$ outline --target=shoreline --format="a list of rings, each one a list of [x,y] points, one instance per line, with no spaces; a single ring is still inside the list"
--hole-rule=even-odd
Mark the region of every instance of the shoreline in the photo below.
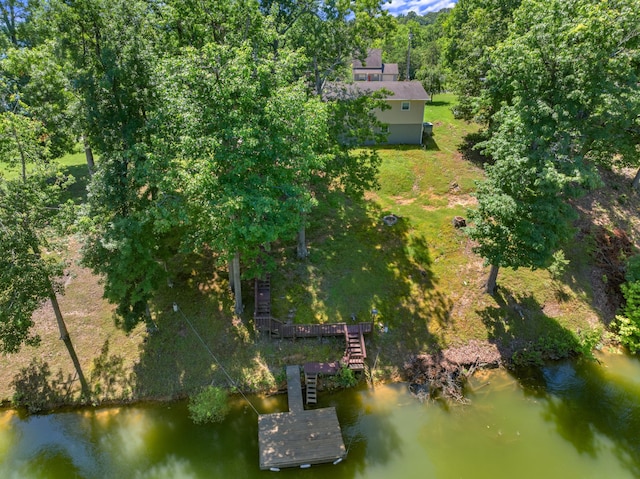
[[[447,362],[462,367],[477,363],[480,357],[481,369],[494,369],[503,366],[503,358],[495,345],[487,342],[473,340],[463,346],[448,348],[440,352],[431,354],[423,353],[408,355],[405,361],[404,368],[400,368],[400,373],[375,382],[384,384],[409,382],[405,376],[406,365],[416,358],[423,358],[430,357],[443,359]],[[30,411],[23,406],[15,406],[10,399],[3,399],[0,403],[0,411],[13,410],[21,414],[31,415],[48,414],[63,412],[87,408],[97,409],[115,407],[122,407],[148,403],[168,403],[188,399],[190,395],[186,392],[180,392],[176,394],[151,397],[144,397],[124,399],[109,399],[102,401],[88,401],[84,402],[76,401],[67,402],[48,407],[43,407],[36,411]],[[260,391],[243,391],[241,392],[262,395],[273,395],[282,393],[279,387],[275,389],[264,389]],[[330,388],[335,390],[340,388]]]

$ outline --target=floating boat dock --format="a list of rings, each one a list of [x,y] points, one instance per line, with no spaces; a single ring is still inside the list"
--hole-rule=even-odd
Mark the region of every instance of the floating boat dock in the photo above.
[[[316,464],[334,462],[345,457],[346,453],[341,431],[336,412],[335,407],[310,410],[305,410],[304,406],[299,366],[287,366],[287,383],[289,412],[260,415],[258,419],[259,433],[260,470],[276,470],[289,467],[306,467]]]

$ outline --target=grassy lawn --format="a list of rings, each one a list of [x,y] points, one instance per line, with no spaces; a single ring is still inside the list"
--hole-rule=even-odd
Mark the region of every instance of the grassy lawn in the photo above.
[[[547,271],[501,270],[498,280],[500,290],[494,298],[482,293],[488,272],[464,232],[452,227],[452,218],[474,207],[474,183],[483,177],[482,169],[464,159],[458,150],[466,134],[476,132],[478,127],[452,118],[453,96],[440,94],[427,108],[426,119],[434,124],[434,134],[425,147],[381,147],[380,188],[356,202],[335,191],[319,199],[320,207],[311,215],[307,234],[310,256],[302,262],[295,258],[295,241],[274,245],[273,254],[280,266],[272,276],[272,308],[275,318],[296,323],[370,321],[376,308],[376,333],[366,341],[371,363],[377,358],[375,376],[394,380],[410,354],[435,351],[475,340],[493,342],[508,350],[541,345],[554,346],[574,342],[579,334],[602,326],[603,314],[594,307],[593,270],[590,264],[588,242],[576,242],[567,254],[572,263],[564,278],[554,281]],[[74,344],[98,401],[128,398],[170,398],[184,395],[210,383],[227,384],[224,368],[243,390],[273,389],[283,380],[282,367],[287,364],[339,359],[344,348],[343,340],[272,341],[256,336],[252,329],[253,285],[249,279],[242,284],[246,310],[240,319],[232,315],[233,304],[225,268],[216,266],[215,259],[195,256],[179,258],[169,268],[174,273],[173,286],[161,289],[151,309],[159,330],[150,333],[141,326],[127,336],[113,325],[112,307],[101,299],[100,280],[78,265],[72,254],[62,306]],[[36,316],[37,329],[43,339],[41,347],[0,357],[0,398],[10,398],[13,393],[12,379],[37,356],[43,382],[73,378],[73,371],[62,342],[57,339],[53,314],[46,305]],[[619,227],[626,228],[637,246],[640,226],[628,218],[637,217],[637,194],[614,213]],[[82,199],[87,179],[83,154],[63,158],[67,170],[79,177],[73,196]],[[596,202],[604,212],[614,200],[600,197],[586,201],[585,211],[591,211],[589,201]],[[390,213],[400,217],[396,224],[388,227],[381,219]],[[70,252],[78,250],[74,239],[70,239]],[[205,349],[192,324],[215,357]],[[172,311],[174,301],[181,307],[178,313]]]

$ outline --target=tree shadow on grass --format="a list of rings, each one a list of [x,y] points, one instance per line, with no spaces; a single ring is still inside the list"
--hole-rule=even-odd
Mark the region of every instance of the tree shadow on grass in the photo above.
[[[85,163],[84,165],[76,165],[64,166],[63,173],[72,175],[75,179],[75,182],[63,192],[62,202],[64,202],[70,199],[76,204],[81,204],[87,201],[87,188],[90,178],[88,167]]]
[[[485,131],[480,131],[478,132],[470,133],[464,136],[462,143],[458,145],[458,149],[461,153],[464,160],[484,169],[486,165],[491,165],[496,161],[491,157],[484,154],[478,149],[476,147],[477,144],[488,139]]]
[[[211,254],[198,255],[190,254],[177,257],[167,265],[172,281],[160,290],[151,306],[155,327],[145,333],[145,341],[141,344],[139,361],[134,365],[133,388],[134,396],[144,398],[181,398],[191,394],[210,384],[239,389],[248,392],[268,389],[276,385],[269,358],[274,352],[273,344],[256,341],[249,319],[253,311],[248,309],[239,317],[233,313],[234,301],[229,289],[227,272],[224,266]],[[244,304],[253,293],[249,281],[242,281]],[[285,346],[283,355],[290,354]],[[174,311],[174,302],[179,310]]]
[[[28,367],[22,368],[18,374],[14,376],[11,385],[14,389],[13,404],[31,414],[45,412],[70,403],[78,392],[78,380],[70,375],[65,378],[61,369],[54,376],[47,362],[37,358],[33,358]]]
[[[115,354],[110,354],[110,343],[108,338],[103,345],[100,355],[93,360],[91,372],[91,384],[95,398],[101,401],[126,400],[130,398],[133,387],[133,379],[130,373],[125,366],[125,362],[122,356]]]
[[[310,255],[306,261],[299,262],[293,258],[293,248],[281,249],[280,269],[272,275],[272,309],[274,316],[300,323],[370,321],[375,319],[374,347],[383,350],[381,359],[401,364],[408,354],[433,350],[441,345],[441,338],[431,332],[435,324],[440,327],[448,322],[452,304],[448,297],[436,289],[436,279],[432,269],[432,261],[426,239],[415,234],[409,218],[399,217],[393,225],[387,225],[382,219],[391,213],[383,210],[373,202],[351,200],[340,193],[330,193],[321,199],[321,211],[311,217],[307,233]],[[322,208],[330,211],[323,214]]]
[[[545,315],[542,307],[531,294],[519,295],[514,295],[506,288],[502,286],[497,289],[494,298],[497,306],[489,306],[476,312],[479,316],[487,329],[489,341],[496,345],[505,363],[529,364],[540,365],[544,361],[550,359],[556,360],[570,357],[581,351],[582,347],[576,335],[564,328],[555,320]]]
[[[441,107],[446,106],[451,104],[451,102],[447,101],[438,100],[436,101],[430,101],[426,103],[426,107]]]

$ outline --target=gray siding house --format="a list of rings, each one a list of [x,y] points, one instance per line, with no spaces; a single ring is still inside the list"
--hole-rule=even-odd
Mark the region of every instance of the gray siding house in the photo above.
[[[390,108],[383,111],[377,111],[376,115],[379,120],[387,125],[388,131],[387,144],[422,144],[424,110],[426,102],[429,98],[421,83],[417,81],[374,81],[370,82],[356,82],[352,85],[363,93],[372,92],[384,89],[392,93],[385,98]]]
[[[367,58],[363,61],[355,59],[352,63],[352,69],[353,79],[355,82],[366,81],[398,81],[398,64],[386,64],[382,62],[382,49],[370,49]]]
[[[425,104],[430,98],[419,81],[397,81],[398,75],[398,64],[383,64],[381,60],[381,49],[372,49],[364,62],[353,60],[353,83],[333,82],[326,84],[325,98],[339,98],[344,95],[365,95],[384,89],[387,93],[385,100],[390,108],[376,111],[376,116],[380,122],[385,124],[387,136],[386,144],[422,144]]]

